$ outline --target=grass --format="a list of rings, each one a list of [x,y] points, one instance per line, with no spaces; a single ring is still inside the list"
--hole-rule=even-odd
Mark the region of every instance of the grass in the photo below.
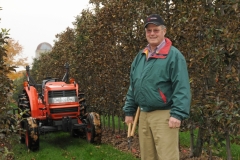
[[[190,147],[190,132],[180,132],[180,145],[186,147]],[[239,160],[240,158],[240,145],[235,144],[231,144],[231,148],[232,158],[233,156],[232,160]],[[213,154],[219,157],[225,157],[222,159],[226,159],[227,155],[226,152],[226,148],[224,147],[218,147],[220,148],[216,148],[214,149],[221,150],[218,154]],[[194,132],[195,138],[197,135],[197,131]]]
[[[23,144],[18,144],[14,146],[13,151],[17,160],[39,160],[43,159],[50,160],[56,160],[54,159],[61,160],[61,159],[68,160],[66,159],[73,160],[86,160],[84,159],[91,160],[113,160],[111,159],[120,160],[138,160],[129,153],[124,153],[116,149],[109,145],[103,144],[98,146],[87,143],[87,141],[80,138],[74,138],[69,135],[69,133],[61,132],[57,133],[50,133],[46,135],[42,135],[40,138],[40,150],[36,152],[27,152],[27,147]],[[189,148],[190,146],[190,132],[180,132],[180,145]],[[240,159],[240,146],[235,144],[231,144],[231,149],[233,160],[237,160]],[[222,147],[216,149],[223,150],[215,155],[219,157],[223,157],[225,160],[227,156],[226,153],[226,149]],[[123,124],[121,120],[120,126],[118,126],[118,117],[114,117],[114,123],[116,124],[115,129],[119,128],[118,127],[127,129],[124,123]],[[101,116],[102,123],[105,118],[105,127],[109,126],[108,125],[108,117]],[[110,117],[110,126],[112,126],[112,117]],[[197,136],[197,131],[194,131],[195,137]]]
[[[179,132],[180,145],[184,147],[190,147],[190,133],[188,132]]]
[[[123,119],[119,118],[121,117],[114,116],[114,118],[115,130],[122,129],[120,130],[125,130],[127,129],[127,125],[124,123],[122,122],[124,122]],[[110,117],[101,115],[101,119],[102,127],[109,127],[109,128],[113,126],[113,122],[112,117],[111,115]],[[120,125],[119,123],[120,120]]]
[[[40,160],[44,159],[49,160],[103,160],[139,160],[132,155],[132,154],[120,151],[114,148],[110,145],[105,144],[97,145],[90,144],[84,139],[78,138],[74,138],[69,135],[69,133],[63,132],[59,132],[55,133],[49,133],[45,135],[41,135],[40,140],[40,150],[35,152],[28,152],[27,148],[26,148],[25,144],[20,144],[15,141],[13,149],[13,153],[15,154],[15,160]],[[180,145],[189,148],[190,144],[190,132],[180,132]],[[233,160],[237,160],[240,159],[240,146],[232,143],[231,148]],[[226,158],[226,148],[218,148],[223,151],[215,156]],[[197,131],[193,133],[197,135]]]
[[[39,151],[32,152],[31,150],[29,153],[25,145],[26,144],[17,144],[13,147],[13,151],[15,155],[15,159],[18,160],[74,160],[128,160],[138,160],[132,154],[128,153],[124,153],[116,149],[109,145],[104,144],[98,145],[89,144],[85,139],[78,138],[74,138],[69,135],[69,133],[61,132],[57,132],[59,133],[49,133],[40,137],[40,147]]]

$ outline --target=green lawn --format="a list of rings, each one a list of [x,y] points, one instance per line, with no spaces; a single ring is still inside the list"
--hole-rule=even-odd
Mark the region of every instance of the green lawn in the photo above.
[[[129,153],[124,153],[116,149],[109,145],[104,144],[98,145],[89,144],[85,139],[78,138],[74,138],[69,135],[69,133],[59,132],[57,133],[49,133],[40,137],[40,147],[39,151],[33,152],[32,151],[28,152],[26,147],[25,144],[16,144],[13,149],[13,151],[17,160],[138,160],[134,156]]]
[[[190,133],[188,132],[180,132],[180,145],[186,147],[190,147]],[[235,144],[231,144],[231,151],[233,159],[234,160],[240,160],[240,145]],[[226,152],[226,148],[222,147],[220,147],[216,149],[221,150],[223,151],[221,151],[217,154],[213,154],[219,157],[223,157],[223,159],[226,159],[227,155]],[[197,135],[197,131],[194,132],[196,138]]]
[[[18,143],[14,146],[13,150],[16,159],[21,160],[40,160],[44,159],[48,160],[63,160],[61,159],[68,160],[66,159],[73,160],[114,160],[138,160],[129,153],[124,153],[116,149],[109,145],[104,144],[98,145],[93,145],[86,142],[86,140],[79,138],[74,138],[69,135],[69,133],[59,132],[57,133],[50,133],[45,135],[41,135],[40,140],[40,150],[36,152],[28,152],[26,146]],[[190,144],[190,132],[180,132],[180,145],[189,148]],[[240,146],[232,143],[231,148],[233,160],[240,160]],[[226,158],[226,148],[217,148],[223,150],[215,156]],[[108,125],[108,117],[101,116],[101,120],[105,120],[106,128]],[[118,127],[118,118],[114,117],[115,124],[116,130]],[[120,124],[120,128],[123,129],[125,124],[121,122]],[[112,117],[110,117],[110,126],[112,126]],[[194,131],[195,137],[197,136],[197,131]],[[126,125],[125,128],[126,130]]]
[[[18,144],[17,140],[13,140],[13,151],[16,160],[56,160],[106,160],[139,160],[129,153],[122,152],[114,148],[110,145],[105,144],[97,145],[90,144],[84,139],[78,138],[74,138],[69,135],[69,133],[61,132],[55,133],[49,133],[45,135],[41,135],[40,140],[40,150],[35,152],[29,151],[29,153],[25,145],[26,144]],[[190,136],[189,132],[180,132],[180,145],[185,147],[189,147],[190,143]],[[240,146],[232,143],[231,148],[233,160],[240,160]],[[223,151],[216,156],[226,159],[226,148],[221,148]]]

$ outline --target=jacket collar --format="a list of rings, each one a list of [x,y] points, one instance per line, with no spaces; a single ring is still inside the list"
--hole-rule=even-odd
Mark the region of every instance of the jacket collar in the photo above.
[[[152,58],[156,58],[165,59],[167,56],[172,45],[172,43],[170,39],[166,38],[165,39],[166,43],[164,47],[160,49],[157,53],[150,57]],[[148,55],[149,51],[147,47],[143,50],[143,54],[144,52],[146,56]]]

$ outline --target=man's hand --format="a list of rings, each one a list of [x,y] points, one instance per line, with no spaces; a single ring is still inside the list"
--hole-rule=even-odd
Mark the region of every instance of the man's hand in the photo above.
[[[125,122],[126,124],[133,123],[133,116],[125,116]]]
[[[170,117],[169,122],[169,127],[172,128],[180,128],[181,122],[181,121],[173,117]]]

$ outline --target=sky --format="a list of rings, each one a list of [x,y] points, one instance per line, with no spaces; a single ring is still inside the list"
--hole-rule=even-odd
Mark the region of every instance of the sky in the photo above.
[[[9,33],[11,38],[18,42],[23,48],[22,57],[28,57],[27,63],[31,64],[35,56],[35,52],[38,45],[43,42],[47,42],[53,46],[54,45],[55,35],[61,33],[66,30],[67,27],[73,28],[72,22],[75,22],[76,15],[80,15],[81,11],[90,7],[89,0],[0,0],[0,6],[3,10],[0,10],[0,28],[10,29]]]

